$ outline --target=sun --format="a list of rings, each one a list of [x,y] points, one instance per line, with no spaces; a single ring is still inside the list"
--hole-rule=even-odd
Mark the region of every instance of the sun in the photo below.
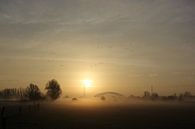
[[[83,83],[85,87],[91,87],[92,85],[92,80],[86,79],[82,81],[84,82]]]

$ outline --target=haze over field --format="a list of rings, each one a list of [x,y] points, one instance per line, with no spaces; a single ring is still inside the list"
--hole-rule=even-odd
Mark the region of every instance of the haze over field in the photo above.
[[[53,78],[57,79],[61,85],[64,94],[75,95],[82,95],[82,79],[88,79],[93,80],[93,86],[87,89],[88,95],[104,91],[116,91],[125,94],[135,94],[140,95],[152,85],[156,91],[162,94],[179,93],[188,90],[195,94],[195,40],[194,36],[195,32],[195,0],[127,0],[54,0],[0,0],[0,7],[0,89],[16,87],[24,87],[32,82],[38,84],[43,90],[47,81]]]

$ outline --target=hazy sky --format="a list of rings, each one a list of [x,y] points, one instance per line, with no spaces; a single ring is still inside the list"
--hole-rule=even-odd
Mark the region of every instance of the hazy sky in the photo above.
[[[109,90],[121,92],[127,94],[137,94],[141,95],[144,90],[149,90],[153,84],[154,90],[162,94],[179,93],[188,90],[195,94],[195,0],[0,0],[0,89],[8,87],[25,87],[31,82],[38,84],[43,89],[47,81],[55,77],[63,87],[64,93],[71,94],[80,94],[82,90],[81,80],[86,78],[93,79],[93,87],[87,90],[91,93],[105,91]]]

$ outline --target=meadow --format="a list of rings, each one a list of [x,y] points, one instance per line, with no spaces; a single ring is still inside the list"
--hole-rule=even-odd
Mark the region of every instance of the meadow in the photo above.
[[[106,101],[102,101],[95,99],[82,99],[74,101],[70,99],[61,99],[54,102],[42,102],[34,104],[27,102],[0,102],[1,108],[5,106],[4,116],[6,120],[6,129],[195,129],[195,103],[179,102],[164,102],[142,101],[132,101],[134,100],[112,102]],[[2,126],[2,119],[1,124]]]

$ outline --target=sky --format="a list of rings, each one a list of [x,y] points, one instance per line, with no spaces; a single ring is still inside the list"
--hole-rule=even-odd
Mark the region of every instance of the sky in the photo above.
[[[95,0],[0,0],[0,89],[18,87],[25,87],[32,83],[36,83],[43,90],[48,80],[55,78],[61,84],[64,94],[81,95],[82,91],[82,79],[89,79],[93,80],[93,87],[87,89],[88,94],[93,94],[105,91],[116,91],[127,95],[131,94],[142,95],[145,90],[149,90],[152,85],[156,93],[165,94],[181,93],[185,91],[190,91],[195,94],[195,40],[194,36],[195,32],[195,0]]]

